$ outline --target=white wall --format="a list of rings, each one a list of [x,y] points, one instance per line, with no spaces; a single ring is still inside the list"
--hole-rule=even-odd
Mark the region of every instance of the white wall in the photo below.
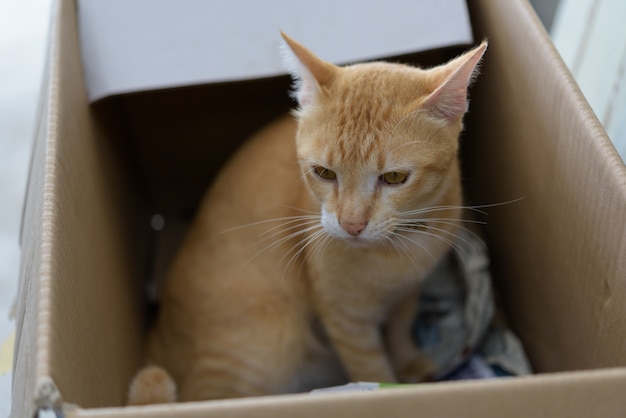
[[[551,30],[551,35],[556,46],[578,83],[581,89],[611,138],[622,158],[626,161],[626,0],[561,0],[558,5]]]

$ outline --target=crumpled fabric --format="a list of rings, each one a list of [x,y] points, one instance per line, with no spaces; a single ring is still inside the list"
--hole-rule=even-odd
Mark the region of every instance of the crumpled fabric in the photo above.
[[[496,310],[489,266],[489,258],[487,250],[481,240],[469,230],[462,230],[456,241],[454,251],[438,265],[424,281],[420,293],[419,312],[413,328],[413,335],[420,350],[438,365],[434,380],[454,380],[523,375],[531,373],[531,368],[521,343],[512,331],[494,320]]]

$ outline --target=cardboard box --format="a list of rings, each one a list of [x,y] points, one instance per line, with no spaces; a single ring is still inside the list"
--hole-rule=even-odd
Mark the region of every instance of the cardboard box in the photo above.
[[[73,1],[58,2],[24,215],[22,238],[23,257],[17,314],[18,322],[13,392],[13,417],[33,417],[40,409],[51,409],[64,417],[256,417],[499,416],[624,416],[626,373],[626,170],[526,0],[475,0],[469,4],[476,39],[489,35],[490,45],[479,81],[475,84],[463,142],[464,175],[472,203],[494,203],[524,197],[520,202],[490,211],[486,233],[492,256],[494,276],[513,329],[520,337],[538,374],[530,377],[425,385],[414,388],[319,396],[294,395],[131,408],[123,406],[129,381],[141,363],[145,321],[142,280],[152,267],[150,216],[157,210],[167,219],[183,219],[193,209],[216,170],[242,139],[291,105],[285,93],[289,82],[285,77],[114,97],[89,106],[83,80]],[[418,56],[420,63],[438,63],[457,51],[443,50]]]

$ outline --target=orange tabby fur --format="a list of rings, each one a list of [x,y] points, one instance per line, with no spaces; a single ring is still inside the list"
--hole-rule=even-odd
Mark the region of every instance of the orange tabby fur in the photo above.
[[[159,315],[146,347],[152,368],[137,375],[131,386],[130,404],[152,397],[143,392],[154,390],[159,401],[174,401],[175,395],[162,387],[176,383],[178,401],[185,401],[295,392],[349,381],[416,382],[428,377],[432,368],[415,347],[410,336],[421,280],[447,252],[458,228],[462,202],[457,154],[458,139],[467,105],[466,91],[486,47],[485,43],[443,66],[428,70],[387,63],[358,64],[340,68],[318,58],[299,43],[283,36],[296,57],[293,73],[300,81],[296,94],[300,105],[295,117],[287,116],[271,124],[244,145],[222,171],[204,201],[167,278]],[[164,385],[149,381],[156,376],[161,380],[166,369],[171,377]],[[160,400],[161,393],[171,393],[170,399]]]

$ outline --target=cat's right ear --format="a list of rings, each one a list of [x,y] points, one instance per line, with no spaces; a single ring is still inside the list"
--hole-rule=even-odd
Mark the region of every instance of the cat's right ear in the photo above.
[[[283,49],[283,58],[288,69],[294,80],[294,86],[293,97],[297,100],[301,107],[305,107],[313,102],[323,85],[329,82],[337,72],[338,67],[326,61],[322,60],[301,44],[291,38],[281,31],[281,35],[285,42]]]
[[[485,39],[480,45],[446,64],[442,65],[431,70],[434,74],[433,81],[438,84],[434,91],[428,97],[423,104],[424,108],[428,109],[434,116],[450,122],[455,121],[462,117],[468,109],[467,91],[469,86],[478,74],[480,62],[487,48],[487,42]]]

